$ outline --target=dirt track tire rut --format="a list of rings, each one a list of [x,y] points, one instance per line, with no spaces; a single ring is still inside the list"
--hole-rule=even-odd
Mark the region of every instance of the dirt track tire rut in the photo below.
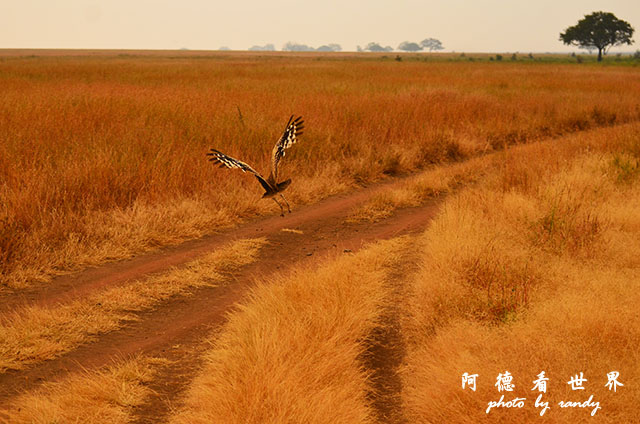
[[[173,266],[178,266],[223,246],[236,239],[262,237],[277,233],[284,228],[294,228],[311,225],[316,221],[323,223],[324,219],[339,216],[344,218],[350,210],[379,192],[402,183],[404,178],[399,178],[387,182],[375,184],[357,191],[333,196],[311,205],[302,206],[283,218],[278,215],[256,219],[234,228],[228,229],[174,246],[166,247],[139,255],[133,258],[105,264],[70,274],[56,277],[50,282],[24,289],[18,292],[0,295],[0,315],[12,312],[29,305],[52,306],[85,296],[100,289],[122,285],[133,280],[164,271]]]
[[[140,313],[137,321],[130,322],[123,328],[100,336],[93,342],[84,345],[58,358],[40,363],[26,370],[10,371],[0,375],[0,405],[22,392],[36,388],[46,381],[56,380],[81,369],[92,369],[106,365],[117,359],[140,353],[169,359],[176,354],[174,346],[182,346],[180,359],[189,370],[176,377],[170,366],[164,368],[153,384],[156,394],[137,411],[138,422],[152,422],[169,412],[167,400],[183,390],[199,367],[199,346],[213,328],[223,325],[227,315],[248,291],[258,277],[263,277],[273,273],[285,273],[291,265],[318,262],[346,251],[356,251],[367,243],[425,229],[435,214],[439,203],[431,201],[421,207],[398,210],[391,218],[375,223],[348,224],[344,222],[351,209],[376,192],[370,188],[354,196],[332,199],[322,204],[301,209],[301,216],[290,215],[286,218],[269,218],[253,223],[217,239],[213,237],[188,243],[188,253],[180,252],[180,259],[171,261],[171,267],[219,247],[236,238],[267,236],[269,244],[262,248],[257,262],[243,268],[233,275],[229,283],[218,287],[194,290],[192,296],[175,298],[152,310]],[[100,288],[82,284],[59,293],[57,303]],[[111,284],[125,284],[135,272],[125,271],[128,279],[117,280]],[[150,255],[154,264],[161,257],[171,254],[164,252]],[[280,231],[283,228],[293,228],[303,233]],[[106,266],[110,269],[129,266],[120,264]],[[89,270],[89,275],[105,272],[100,270]],[[128,263],[140,264],[140,258]]]

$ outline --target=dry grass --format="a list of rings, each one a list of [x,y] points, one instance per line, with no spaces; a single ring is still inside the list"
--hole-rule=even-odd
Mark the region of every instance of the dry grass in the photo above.
[[[284,173],[295,176],[289,197],[296,203],[307,203],[365,182],[475,157],[407,180],[402,189],[383,193],[354,213],[353,220],[381,220],[396,208],[416,205],[435,194],[475,183],[449,198],[431,229],[415,241],[397,240],[377,244],[363,252],[262,283],[213,342],[202,374],[194,381],[182,409],[173,414],[172,422],[373,422],[371,370],[364,369],[363,353],[391,297],[386,283],[397,257],[420,251],[422,267],[417,278],[407,277],[411,295],[398,307],[407,348],[402,395],[409,422],[508,422],[540,419],[532,405],[532,382],[542,369],[551,378],[546,421],[563,422],[590,419],[588,410],[559,410],[558,400],[586,400],[582,392],[571,392],[565,381],[581,370],[589,380],[584,395],[593,394],[602,406],[595,419],[606,422],[633,422],[640,399],[640,329],[637,310],[640,275],[640,124],[640,76],[633,68],[537,64],[433,63],[285,55],[157,56],[150,57],[76,57],[6,58],[0,61],[0,285],[14,290],[59,272],[114,259],[237,224],[243,218],[274,212],[270,202],[255,203],[260,191],[253,178],[208,166],[203,155],[210,145],[266,170],[269,152],[290,113],[301,113],[308,129],[283,166]],[[223,271],[252,261],[263,241],[253,240],[168,273],[53,308],[29,308],[4,319],[0,328],[0,370],[17,369],[61,354],[136,317],[136,312],[200,286],[221,284]],[[145,391],[140,383],[151,378],[144,359],[106,372],[79,377],[24,397],[25,409],[11,412],[15,421],[127,421],[129,405],[138,404]],[[498,399],[494,378],[506,369],[515,376],[516,396],[528,397],[525,410],[484,412],[488,401]],[[607,371],[619,370],[625,387],[611,394],[604,387]],[[460,389],[462,372],[479,373],[478,392]],[[509,146],[508,150],[476,157]]]
[[[232,315],[222,333],[212,341],[214,347],[206,356],[206,365],[189,390],[185,406],[172,418],[171,423],[373,423],[373,413],[365,396],[371,389],[367,371],[361,365],[361,357],[364,353],[364,342],[379,323],[383,307],[389,296],[385,281],[403,251],[412,247],[406,238],[377,243],[353,256],[343,256],[317,269],[298,269],[289,277],[280,277],[259,286],[252,293],[251,298]]]
[[[209,145],[241,157],[261,170],[268,167],[268,153],[291,112],[303,114],[308,130],[284,163],[283,173],[296,176],[289,192],[294,203],[306,203],[361,183],[517,143],[639,119],[640,78],[633,68],[524,64],[396,62],[379,57],[375,60],[303,55],[164,55],[143,57],[115,56],[4,58],[0,63],[3,92],[0,102],[0,267],[2,284],[15,289],[58,272],[122,257],[235,224],[246,217],[273,212],[273,204],[257,201],[261,193],[254,180],[240,173],[214,169],[203,158]]]
[[[470,159],[459,163],[445,164],[425,171],[404,180],[402,184],[382,191],[360,206],[356,207],[350,214],[346,222],[376,222],[391,216],[396,209],[417,206],[442,194],[449,193],[461,186],[473,184],[476,180],[480,179],[487,170],[494,165],[498,152]]]
[[[39,389],[20,395],[5,409],[0,411],[0,420],[5,419],[10,423],[29,423],[34,424],[57,423],[106,423],[115,424],[131,422],[133,408],[141,404],[150,391],[145,385],[152,379],[156,368],[164,362],[159,360],[141,357],[118,362],[103,370],[77,373],[58,382],[46,383]]]
[[[640,345],[637,305],[640,300],[640,249],[639,180],[635,171],[640,152],[639,125],[596,131],[541,144],[512,149],[503,155],[501,166],[481,183],[450,198],[432,228],[424,235],[425,252],[422,274],[412,282],[413,292],[404,327],[409,346],[406,367],[403,373],[405,407],[411,422],[521,422],[538,420],[540,409],[533,407],[538,393],[530,390],[536,377],[543,369],[550,379],[548,394],[543,397],[552,408],[544,414],[547,422],[571,422],[591,419],[591,409],[560,409],[558,401],[586,401],[592,393],[601,405],[594,422],[636,422],[635,407],[640,399],[640,355],[635,347]],[[519,396],[528,399],[523,410],[495,410],[485,414],[489,401],[498,401],[501,395],[495,386],[497,375],[507,370],[514,376],[515,392],[506,394],[505,401]],[[625,386],[614,393],[606,390],[607,372],[618,371]],[[478,391],[461,390],[462,373],[479,374]],[[585,391],[572,391],[567,381],[581,371],[588,380]]]
[[[640,400],[640,355],[635,348],[640,342],[637,308],[640,276],[640,219],[639,124],[629,124],[511,148],[507,151],[442,168],[411,179],[395,194],[388,194],[394,206],[435,189],[447,190],[458,182],[475,183],[448,198],[432,227],[423,235],[378,243],[354,255],[346,255],[314,267],[298,268],[289,276],[276,276],[258,285],[246,302],[230,315],[227,325],[211,339],[202,372],[192,383],[181,408],[171,416],[171,423],[375,422],[373,375],[364,359],[372,333],[384,326],[384,312],[399,295],[390,293],[389,280],[403,274],[409,290],[394,307],[400,317],[406,348],[406,366],[401,370],[403,412],[409,422],[522,422],[540,419],[532,386],[537,374],[544,370],[550,379],[547,400],[552,408],[544,414],[546,421],[634,422],[634,407]],[[487,403],[501,398],[494,385],[497,375],[507,370],[513,375],[516,389],[505,398],[527,397],[524,410],[495,410],[486,415]],[[592,420],[590,409],[560,409],[559,400],[584,401],[592,394],[601,407]],[[422,267],[416,276],[398,271],[397,264],[409,255],[417,256]],[[479,373],[478,391],[462,390],[460,383],[462,372]],[[607,372],[618,370],[623,387],[613,394],[605,388]],[[579,371],[588,379],[585,391],[572,391],[566,382]],[[46,400],[44,409],[56,411]],[[40,404],[36,395],[30,403]]]
[[[226,274],[242,266],[255,261],[261,246],[267,241],[263,239],[241,240],[189,263],[184,268],[176,268],[163,274],[154,276],[119,287],[110,288],[90,296],[51,308],[32,306],[2,317],[0,328],[0,373],[10,369],[20,369],[34,363],[53,358],[71,350],[99,335],[122,327],[126,321],[135,320],[139,311],[149,309],[174,296],[189,294],[191,290],[205,286],[209,287],[223,284],[227,278]]]
[[[360,222],[365,221],[374,222],[390,217],[395,209],[417,206],[444,193],[449,193],[460,187],[471,186],[479,181],[483,181],[489,172],[494,174],[496,169],[503,168],[502,183],[504,189],[513,186],[527,185],[536,178],[535,173],[541,171],[530,166],[513,171],[509,170],[510,164],[509,155],[522,149],[526,152],[530,152],[529,147],[512,146],[509,151],[498,151],[471,158],[461,162],[441,165],[406,178],[402,184],[382,191],[364,204],[354,208],[346,222]],[[637,125],[633,123],[620,126],[620,130],[612,131],[606,128],[589,130],[575,137],[565,137],[562,141],[564,148],[573,153],[591,149],[602,150],[610,149],[610,143],[603,140],[609,137],[636,131]],[[619,182],[631,181],[640,172],[640,162],[634,158],[633,153],[614,154],[612,163]],[[534,153],[523,153],[532,155],[543,154],[545,160],[557,166],[558,160],[552,147],[557,141],[551,140],[540,143]],[[626,152],[634,152],[633,143],[625,146]],[[571,187],[565,187],[568,195]]]

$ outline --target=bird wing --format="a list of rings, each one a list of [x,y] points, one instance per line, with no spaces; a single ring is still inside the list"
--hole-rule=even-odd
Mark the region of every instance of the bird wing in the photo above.
[[[294,119],[294,115],[291,116],[284,132],[281,137],[275,145],[272,152],[272,174],[275,182],[277,182],[277,169],[280,159],[285,156],[285,150],[293,144],[297,142],[297,136],[302,135],[303,124],[304,122],[301,116]]]
[[[235,168],[241,169],[244,172],[249,172],[255,175],[255,176],[266,191],[270,191],[274,189],[261,175],[250,166],[243,162],[233,158],[217,150],[212,148],[207,154],[210,161],[215,161],[219,162],[220,167]]]

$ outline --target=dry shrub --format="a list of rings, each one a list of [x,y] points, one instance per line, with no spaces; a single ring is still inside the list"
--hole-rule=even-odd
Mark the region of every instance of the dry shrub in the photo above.
[[[460,161],[466,158],[468,154],[460,144],[456,141],[451,133],[436,133],[430,143],[426,144],[421,151],[422,156],[421,161],[427,164],[440,164],[446,162]]]
[[[617,182],[622,183],[630,183],[636,179],[640,173],[640,155],[634,156],[627,154],[615,154],[611,162],[611,166],[616,174]]]
[[[570,204],[552,204],[544,214],[537,222],[533,230],[533,235],[536,244],[558,252],[567,251],[576,252],[585,250],[592,246],[602,232],[604,225],[603,220],[592,212],[588,211],[578,202]]]
[[[491,323],[505,322],[527,305],[534,289],[544,281],[545,277],[538,262],[533,259],[524,247],[525,235],[516,227],[534,213],[534,206],[524,197],[513,195],[492,195],[471,191],[456,197],[446,203],[442,213],[427,232],[424,264],[418,290],[412,303],[416,312],[424,318],[415,320],[424,323],[426,332],[430,332],[436,327],[452,319],[459,317]],[[495,219],[496,215],[510,217],[506,223]]]
[[[537,194],[537,198],[540,205],[541,213],[532,226],[532,238],[535,245],[559,254],[563,253],[585,257],[591,257],[600,253],[606,240],[602,237],[610,226],[607,217],[600,212],[604,196],[615,192],[613,181],[604,172],[606,160],[599,155],[588,155],[587,157],[575,158],[573,166],[543,179]]]
[[[527,261],[504,260],[493,246],[487,246],[485,251],[479,253],[473,258],[465,258],[461,260],[461,278],[468,284],[471,297],[480,300],[474,309],[468,311],[475,319],[504,322],[509,320],[510,316],[528,305],[529,299],[529,293],[532,283],[536,282],[537,277]]]

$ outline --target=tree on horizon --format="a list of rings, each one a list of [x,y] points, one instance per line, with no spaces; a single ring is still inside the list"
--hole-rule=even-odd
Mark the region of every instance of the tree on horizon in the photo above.
[[[421,41],[420,44],[424,49],[428,49],[430,52],[436,50],[443,50],[444,48],[441,41],[437,39],[433,38],[428,38]]]
[[[405,41],[398,46],[398,50],[409,51],[413,52],[422,50],[422,46],[417,43],[413,42]]]
[[[341,45],[334,43],[329,43],[331,44],[323,45],[321,46],[316,49],[316,51],[323,52],[338,52],[342,51],[342,49]]]
[[[389,46],[385,47],[381,46],[379,43],[375,42],[369,42],[362,50],[366,51],[377,52],[388,52],[393,50],[393,48]]]
[[[283,46],[282,50],[285,51],[314,51],[316,50],[312,47],[304,44],[300,44],[292,42],[288,42]]]
[[[264,46],[260,46],[256,45],[253,46],[248,49],[250,51],[274,51],[276,50],[274,44],[265,44]]]
[[[602,57],[611,47],[626,44],[631,45],[633,42],[632,37],[635,29],[627,22],[619,19],[612,13],[599,11],[587,15],[575,25],[568,28],[562,33],[560,33],[560,41],[567,45],[573,45],[587,49],[598,49],[598,61],[602,61]]]

